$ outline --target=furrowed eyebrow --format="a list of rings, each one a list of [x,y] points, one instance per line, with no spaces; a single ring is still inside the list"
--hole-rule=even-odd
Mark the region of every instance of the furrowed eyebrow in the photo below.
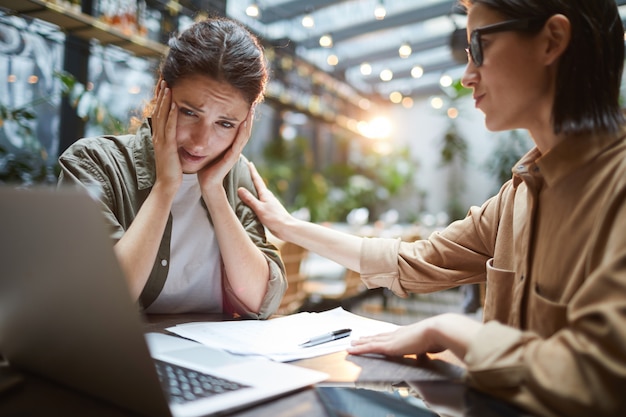
[[[205,112],[203,109],[192,104],[187,101],[184,100],[180,103],[184,105],[184,106],[197,113],[204,114]],[[218,118],[231,122],[235,123],[239,123],[241,121],[236,117],[234,116],[222,115]]]
[[[192,104],[187,101],[184,100],[180,102],[186,107],[187,107],[197,113],[204,113],[204,111],[200,108]]]

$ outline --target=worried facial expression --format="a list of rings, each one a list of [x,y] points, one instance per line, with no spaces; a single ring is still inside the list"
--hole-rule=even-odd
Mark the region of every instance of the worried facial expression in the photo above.
[[[218,158],[231,146],[235,139],[240,127],[246,119],[250,106],[244,99],[240,92],[228,83],[216,81],[209,77],[200,75],[193,75],[177,81],[171,89],[173,102],[177,105],[177,117],[176,140],[180,162],[184,173],[189,174],[194,174]]]

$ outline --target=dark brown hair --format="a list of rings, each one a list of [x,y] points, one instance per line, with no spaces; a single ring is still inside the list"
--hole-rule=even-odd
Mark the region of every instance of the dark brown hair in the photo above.
[[[177,36],[172,37],[168,42],[169,50],[161,63],[158,78],[165,80],[170,88],[175,86],[178,80],[194,75],[208,76],[216,81],[227,83],[238,90],[242,96],[251,106],[262,101],[268,79],[268,72],[266,59],[261,45],[256,36],[241,24],[233,20],[221,17],[215,17],[200,21],[193,24]],[[144,116],[148,116],[152,112],[156,100],[155,96],[144,110]]]
[[[510,19],[538,17],[548,18],[556,14],[562,14],[571,21],[571,40],[559,63],[556,82],[556,94],[553,106],[552,121],[555,133],[573,133],[598,130],[616,132],[625,120],[619,103],[621,81],[624,62],[624,30],[615,0],[460,0],[459,3],[467,9],[476,4],[482,4]]]

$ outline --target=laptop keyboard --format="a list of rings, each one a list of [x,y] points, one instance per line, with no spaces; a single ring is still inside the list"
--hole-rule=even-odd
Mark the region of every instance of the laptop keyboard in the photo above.
[[[155,359],[156,368],[162,385],[169,396],[170,402],[179,404],[223,393],[229,392],[248,387],[249,386],[218,377],[214,376],[170,363]]]

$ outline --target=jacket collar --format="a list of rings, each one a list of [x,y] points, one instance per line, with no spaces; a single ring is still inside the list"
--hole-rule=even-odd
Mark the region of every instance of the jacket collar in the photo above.
[[[153,186],[156,178],[156,169],[152,139],[151,124],[151,119],[146,117],[143,121],[130,145],[132,150],[133,162],[135,170],[138,187],[141,190],[148,189]]]

